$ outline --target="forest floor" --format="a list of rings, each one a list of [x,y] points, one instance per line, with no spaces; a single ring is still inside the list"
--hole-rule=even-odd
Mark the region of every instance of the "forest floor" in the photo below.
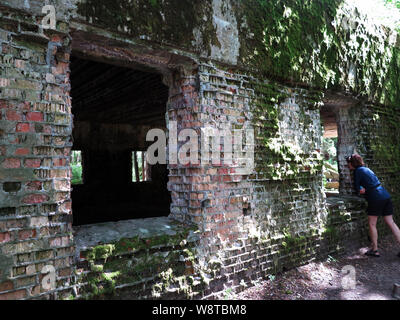
[[[400,249],[393,236],[387,236],[379,241],[379,251],[381,256],[377,258],[363,255],[369,249],[366,247],[355,249],[336,259],[330,257],[325,261],[311,263],[282,273],[275,276],[270,276],[268,280],[261,281],[256,285],[237,294],[229,294],[228,299],[237,300],[396,300],[392,295],[394,283],[400,284],[400,259],[397,255]]]

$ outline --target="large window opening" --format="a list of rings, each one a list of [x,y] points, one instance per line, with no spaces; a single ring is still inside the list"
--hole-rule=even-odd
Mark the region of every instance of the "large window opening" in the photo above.
[[[71,56],[71,82],[72,112],[74,117],[73,150],[71,158],[72,184],[72,205],[74,225],[80,225],[104,222],[153,217],[168,216],[170,211],[171,196],[167,189],[168,175],[167,165],[158,165],[149,166],[145,160],[145,152],[151,142],[146,142],[146,133],[153,128],[166,129],[165,117],[168,94],[168,87],[164,85],[160,74],[145,71],[141,71],[84,59],[76,56]]]
[[[325,107],[321,108],[321,122],[323,129],[322,145],[323,163],[323,185],[326,196],[332,196],[339,195],[339,178],[338,155],[338,129],[335,112],[328,106]]]

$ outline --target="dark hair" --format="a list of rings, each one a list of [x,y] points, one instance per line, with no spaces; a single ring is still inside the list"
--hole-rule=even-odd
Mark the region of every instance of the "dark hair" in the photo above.
[[[351,163],[354,168],[356,168],[360,166],[365,166],[363,159],[360,155],[356,154],[352,154],[354,155],[348,156],[345,158],[348,163]]]

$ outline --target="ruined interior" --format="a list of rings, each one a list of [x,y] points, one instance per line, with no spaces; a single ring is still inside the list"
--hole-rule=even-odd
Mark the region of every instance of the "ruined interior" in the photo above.
[[[135,164],[135,153],[147,150],[146,133],[149,128],[165,128],[165,114],[169,88],[162,83],[161,75],[79,58],[72,55],[71,62],[71,83],[72,111],[74,118],[73,141],[73,150],[80,150],[82,155],[82,184],[72,184],[72,205],[74,225],[142,218],[165,216],[169,214],[170,196],[167,188],[168,174],[166,165],[158,164],[151,167],[147,181],[132,178],[132,172],[143,168],[144,161]]]

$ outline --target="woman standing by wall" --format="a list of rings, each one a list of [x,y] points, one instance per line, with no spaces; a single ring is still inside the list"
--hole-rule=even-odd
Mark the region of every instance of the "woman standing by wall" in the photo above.
[[[368,204],[367,213],[368,215],[369,231],[372,244],[370,249],[365,255],[376,257],[380,256],[378,249],[378,235],[376,226],[379,215],[383,217],[385,222],[390,228],[398,242],[400,245],[400,230],[393,219],[393,206],[390,195],[387,191],[381,184],[379,180],[373,171],[366,167],[361,156],[357,154],[354,154],[346,158],[347,163],[350,170],[354,171],[354,184],[357,194],[365,194]],[[400,251],[398,255],[400,258]]]

